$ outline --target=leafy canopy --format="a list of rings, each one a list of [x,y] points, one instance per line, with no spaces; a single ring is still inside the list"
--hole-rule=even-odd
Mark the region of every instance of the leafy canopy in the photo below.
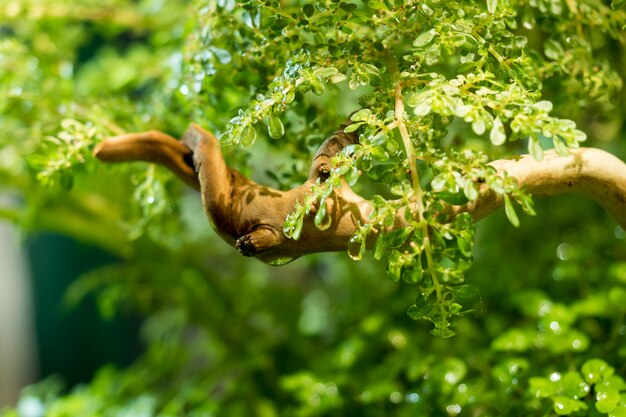
[[[182,87],[186,93],[207,94],[204,79],[226,67],[237,74],[221,83],[250,91],[239,104],[237,115],[230,119],[220,137],[222,143],[252,147],[260,134],[272,141],[285,137],[307,140],[303,134],[315,128],[306,115],[327,119],[335,112],[319,104],[339,101],[335,107],[360,109],[352,114],[349,131],[359,131],[360,144],[346,148],[335,160],[330,180],[318,186],[285,222],[285,234],[298,240],[304,219],[313,205],[323,200],[345,179],[351,187],[367,181],[384,186],[374,198],[375,211],[352,239],[349,254],[355,260],[363,257],[369,233],[379,232],[374,248],[374,258],[388,260],[387,274],[393,281],[404,280],[419,287],[420,293],[408,314],[415,319],[426,318],[434,323],[437,336],[453,336],[454,318],[470,311],[458,301],[476,295],[475,289],[462,284],[464,272],[470,267],[475,230],[469,215],[462,215],[453,221],[438,216],[445,204],[461,204],[478,198],[478,182],[486,182],[493,191],[504,196],[506,214],[513,225],[520,225],[514,202],[520,203],[525,212],[533,213],[531,200],[510,178],[500,178],[486,163],[490,156],[503,154],[495,148],[523,139],[531,155],[541,160],[544,147],[554,147],[561,155],[587,138],[573,121],[553,115],[553,103],[541,97],[544,82],[572,83],[572,94],[591,101],[598,95],[584,79],[601,79],[604,102],[618,91],[621,81],[608,63],[598,70],[592,44],[580,33],[584,20],[601,13],[614,13],[609,7],[594,9],[569,3],[569,13],[580,13],[580,22],[562,20],[567,12],[559,2],[532,5],[521,2],[369,2],[361,4],[338,1],[286,4],[270,1],[210,2],[200,11],[203,30],[188,46],[191,75]],[[529,34],[558,24],[561,31],[529,46]],[[397,211],[405,212],[407,226],[389,233],[382,233],[394,223]],[[616,37],[621,29],[617,18],[600,31],[606,38]],[[323,209],[314,218],[319,229],[331,226]],[[585,44],[582,48],[566,59],[563,45]],[[537,30],[536,12],[546,14]]]

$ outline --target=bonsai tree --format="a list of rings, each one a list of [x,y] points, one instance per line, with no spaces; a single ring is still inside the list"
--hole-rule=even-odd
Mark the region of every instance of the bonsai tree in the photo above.
[[[146,353],[121,372],[106,367],[89,385],[65,393],[50,381],[28,389],[12,415],[28,414],[33,409],[52,415],[183,414],[216,415],[474,415],[625,414],[624,351],[625,252],[626,165],[621,161],[623,52],[625,16],[621,1],[542,0],[305,2],[293,1],[228,1],[124,2],[77,6],[23,1],[0,7],[5,29],[0,46],[2,89],[2,179],[22,201],[2,209],[0,214],[29,230],[52,230],[103,247],[120,257],[120,263],[97,270],[77,282],[67,295],[72,303],[94,290],[104,313],[136,309],[146,314]],[[534,199],[573,192],[592,198],[609,213],[578,197]],[[267,267],[242,255],[259,259],[283,267]]]

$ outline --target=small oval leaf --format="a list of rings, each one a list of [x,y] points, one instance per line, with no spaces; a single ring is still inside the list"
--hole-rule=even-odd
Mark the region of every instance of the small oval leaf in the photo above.
[[[284,134],[284,128],[281,119],[274,115],[270,115],[268,122],[268,133],[273,139],[277,139],[281,138]]]
[[[504,194],[504,199],[505,211],[506,215],[510,222],[514,227],[519,227],[520,224],[519,219],[514,208],[512,203],[508,195],[509,194]]]
[[[436,33],[435,29],[431,29],[428,31],[424,32],[418,36],[415,40],[413,44],[416,47],[422,47],[427,45],[433,40],[436,35]]]
[[[494,121],[493,126],[490,133],[490,140],[494,145],[499,146],[505,143],[506,139],[506,135],[503,124],[499,117],[496,117]]]
[[[531,136],[529,139],[528,146],[528,150],[531,155],[535,160],[540,161],[543,159],[543,149],[537,138]]]
[[[241,145],[245,148],[249,148],[253,145],[256,140],[257,135],[255,127],[252,125],[247,125],[243,130],[241,135],[240,140]]]

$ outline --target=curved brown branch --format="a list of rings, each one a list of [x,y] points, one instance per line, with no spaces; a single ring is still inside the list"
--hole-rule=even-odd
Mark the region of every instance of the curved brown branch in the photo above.
[[[515,159],[496,160],[490,163],[500,173],[507,172],[509,176],[516,178],[520,186],[535,197],[551,196],[568,193],[581,194],[595,201],[611,214],[622,227],[626,228],[626,164],[612,154],[596,148],[582,148],[570,151],[569,156],[560,156],[554,151],[545,151],[543,160],[537,161],[528,154]],[[478,200],[463,206],[451,207],[450,214],[457,214],[461,212],[470,212],[476,221],[486,217],[504,204],[503,196],[495,193],[483,185]]]
[[[161,164],[167,167],[191,187],[199,190],[198,177],[193,168],[193,153],[190,148],[183,143],[164,133],[157,131],[147,131],[147,132],[128,134],[107,138],[95,148],[94,155],[101,160],[107,162],[147,161]]]
[[[226,166],[219,143],[211,133],[192,123],[180,142],[163,133],[155,131],[123,135],[106,139],[93,151],[96,157],[107,162],[117,162],[139,160],[164,164],[188,184],[201,191],[204,208],[213,227],[220,236],[245,256],[254,256],[268,263],[280,264],[309,253],[344,250],[358,223],[367,217],[371,209],[370,203],[357,195],[346,185],[333,193],[327,202],[327,212],[332,220],[332,226],[322,233],[313,223],[312,218],[305,221],[300,239],[296,241],[286,237],[283,232],[284,221],[298,201],[302,202],[317,179],[323,180],[328,176],[331,158],[348,144],[356,142],[356,136],[339,131],[324,142],[315,156],[308,181],[298,188],[282,191],[258,184]]]
[[[212,225],[220,236],[245,256],[254,256],[267,263],[280,264],[309,253],[345,250],[359,225],[366,223],[373,209],[371,203],[355,193],[345,184],[330,195],[326,202],[328,215],[332,220],[331,228],[321,231],[314,224],[312,215],[305,219],[300,240],[288,239],[283,232],[284,220],[293,210],[298,201],[302,202],[316,181],[326,179],[330,169],[330,158],[350,143],[356,143],[357,136],[346,133],[341,129],[324,142],[314,157],[309,179],[301,186],[285,192],[261,185],[228,168],[223,158],[219,142],[211,133],[192,123],[180,143],[169,135],[154,131],[118,136],[104,140],[94,152],[99,159],[110,162],[141,160],[159,163],[168,167],[189,185],[200,190],[205,210]],[[593,148],[574,149],[566,158],[549,151],[541,162],[524,155],[516,159],[495,161],[490,164],[500,172],[506,172],[518,180],[519,184],[534,196],[548,196],[571,192],[583,194],[598,202],[626,229],[626,164],[609,153]],[[445,210],[450,216],[469,211],[476,221],[485,217],[503,205],[502,197],[483,186],[477,200],[464,206],[451,206]],[[398,224],[402,224],[403,213],[398,213]]]

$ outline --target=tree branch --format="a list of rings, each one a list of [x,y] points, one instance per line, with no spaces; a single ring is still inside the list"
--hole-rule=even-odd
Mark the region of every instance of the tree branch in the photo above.
[[[507,172],[509,176],[516,178],[519,185],[534,197],[543,197],[569,193],[581,194],[595,201],[611,214],[622,227],[626,228],[626,164],[612,154],[596,148],[582,148],[569,151],[571,155],[561,156],[553,150],[545,152],[543,160],[538,161],[528,154],[515,159],[496,160],[490,163],[499,173]],[[504,205],[503,196],[495,193],[483,185],[477,200],[466,205],[450,207],[450,213],[454,215],[463,212],[469,212],[476,222]]]
[[[346,250],[350,239],[360,225],[367,223],[373,208],[371,203],[358,195],[345,183],[331,194],[326,202],[328,215],[332,220],[331,227],[322,231],[315,226],[312,215],[306,217],[300,240],[287,239],[282,230],[287,215],[293,211],[297,202],[303,202],[318,178],[323,182],[329,175],[331,158],[349,144],[358,142],[356,135],[343,132],[343,127],[324,142],[314,157],[309,179],[301,186],[285,192],[258,184],[226,166],[219,142],[211,133],[192,123],[180,142],[163,133],[154,131],[124,135],[105,139],[94,151],[95,156],[104,161],[113,162],[140,160],[164,164],[188,184],[201,192],[204,208],[211,223],[218,234],[245,256],[254,256],[267,263],[281,264],[309,253]],[[571,150],[571,155],[563,158],[552,151],[546,152],[543,161],[537,161],[527,155],[514,159],[492,161],[491,165],[500,172],[516,178],[520,186],[536,197],[548,196],[572,192],[581,194],[593,199],[611,213],[622,227],[626,228],[626,164],[609,153],[593,148]],[[483,185],[477,200],[463,206],[449,206],[444,211],[452,216],[468,211],[477,222],[503,205],[503,198]],[[403,224],[403,214],[399,212],[397,224]]]

